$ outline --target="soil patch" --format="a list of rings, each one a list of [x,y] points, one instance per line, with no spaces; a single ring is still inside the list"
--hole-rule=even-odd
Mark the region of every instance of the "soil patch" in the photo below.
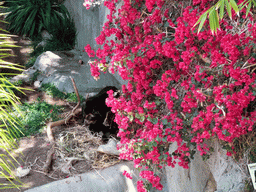
[[[89,131],[88,127],[73,124],[54,127],[53,131],[56,143],[55,154],[54,153],[52,168],[48,174],[45,174],[42,170],[46,160],[47,154],[50,149],[50,143],[45,132],[34,136],[21,138],[18,142],[18,148],[13,153],[18,162],[18,163],[11,159],[12,162],[16,168],[20,166],[24,168],[31,168],[30,172],[27,176],[20,178],[20,181],[25,184],[23,188],[19,189],[5,189],[6,192],[15,192],[22,191],[49,183],[58,180],[73,176],[93,170],[105,168],[111,166],[120,162],[119,157],[100,153],[95,150],[103,143],[100,134]],[[8,183],[7,179],[0,179],[0,183]],[[15,171],[14,166],[12,171]]]

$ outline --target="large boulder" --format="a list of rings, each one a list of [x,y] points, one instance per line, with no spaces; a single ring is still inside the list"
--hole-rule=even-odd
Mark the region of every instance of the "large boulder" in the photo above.
[[[210,171],[207,164],[204,162],[198,152],[197,152],[194,157],[194,158],[189,165],[189,169],[184,169],[184,168],[177,165],[174,168],[170,167],[166,167],[167,180],[168,186],[169,191],[186,192],[205,192],[206,187],[209,179],[210,179]],[[177,148],[177,144],[172,144],[169,149],[169,153],[173,153]]]
[[[90,66],[85,61],[85,65],[78,61],[82,58],[74,51],[56,51],[52,52],[50,51],[46,51],[39,56],[36,60],[35,64],[21,75],[15,77],[12,81],[24,80],[25,82],[31,81],[32,77],[35,81],[37,86],[48,83],[54,84],[59,90],[68,93],[74,92],[74,90],[70,77],[74,77],[79,94],[85,97],[87,93],[97,93],[103,88],[107,86],[114,86],[120,89],[121,85],[112,75],[108,73],[100,75],[100,78],[97,82],[91,75]],[[35,72],[37,72],[37,76],[35,76]]]
[[[219,142],[215,140],[208,144],[213,147],[214,151],[210,156],[209,160],[203,161],[202,158],[197,151],[194,158],[189,165],[189,169],[185,169],[177,165],[173,168],[169,167],[166,167],[166,172],[168,188],[169,191],[186,192],[243,192],[245,187],[245,180],[249,179],[249,175],[247,169],[246,163],[241,161],[240,163],[235,161],[232,157],[226,155],[227,151],[223,149]],[[175,152],[177,145],[175,144],[170,145],[169,153]]]
[[[245,180],[249,178],[249,176],[246,163],[241,161],[239,162],[234,161],[233,157],[229,156],[226,155],[227,151],[223,149],[219,142],[215,141],[211,144],[214,149],[214,151],[209,158],[206,163],[207,163],[216,183],[217,187],[217,192],[243,192],[245,187]]]

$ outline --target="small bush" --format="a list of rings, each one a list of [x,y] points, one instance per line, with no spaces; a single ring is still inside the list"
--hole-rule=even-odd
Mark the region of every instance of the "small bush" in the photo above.
[[[47,121],[54,121],[58,120],[58,115],[61,110],[61,106],[51,105],[45,102],[46,101],[40,102],[40,100],[39,99],[38,102],[35,102],[31,104],[27,103],[21,104],[18,108],[21,113],[24,117],[20,115],[18,115],[21,121],[23,126],[19,129],[24,133],[24,137],[25,136],[31,135],[39,132],[41,128],[45,125]],[[17,137],[22,137],[23,135],[20,133]],[[14,113],[17,113],[17,110],[15,110]]]
[[[7,0],[8,10],[9,14],[7,16],[5,20],[9,22],[8,29],[9,31],[15,33],[22,35],[26,35],[32,38],[32,39],[40,36],[42,31],[45,30],[49,31],[53,24],[61,26],[70,18],[68,11],[64,5],[55,0]]]
[[[59,27],[58,23],[52,23],[52,27],[47,31],[52,35],[52,38],[48,40],[44,49],[46,51],[57,51],[70,50],[74,48],[76,41],[76,36],[77,36],[75,24],[73,20],[69,19],[65,19],[65,22],[60,26]]]

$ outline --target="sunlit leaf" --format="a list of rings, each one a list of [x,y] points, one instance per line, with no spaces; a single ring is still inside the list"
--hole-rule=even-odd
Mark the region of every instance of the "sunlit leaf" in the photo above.
[[[231,20],[232,18],[232,16],[230,2],[227,0],[225,2],[227,11],[230,18]]]
[[[246,15],[247,17],[251,8],[252,3],[250,1],[249,3],[246,10]]]
[[[216,34],[217,30],[217,26],[218,26],[216,23],[219,22],[216,11],[214,8],[209,14],[209,18],[210,28],[213,34],[215,32]],[[217,19],[217,22],[216,21]]]
[[[235,12],[235,13],[239,15],[239,9],[235,1],[234,0],[230,0],[231,7],[232,7]]]
[[[15,188],[21,187],[22,183],[19,179],[14,177],[12,178],[8,175],[12,174],[11,170],[15,167],[11,159],[15,161],[19,164],[17,160],[14,156],[13,149],[17,148],[17,144],[15,140],[14,141],[14,136],[19,132],[20,132],[17,126],[21,123],[19,119],[11,113],[13,108],[18,109],[17,104],[19,101],[18,97],[14,94],[14,90],[20,91],[18,90],[22,90],[14,85],[5,77],[12,74],[0,73],[0,149],[8,154],[8,156],[4,154],[0,154],[0,177],[6,179],[10,183],[0,183],[0,189]],[[0,69],[10,69],[19,71],[23,70],[20,65],[11,63],[2,59],[12,55],[6,52],[12,50],[7,48],[14,47],[12,43],[14,43],[9,39],[14,35],[6,34],[0,34]],[[0,29],[0,31],[6,32],[4,29]],[[13,182],[13,181],[20,183],[18,184]]]
[[[220,19],[222,19],[224,15],[224,13],[225,1],[223,0],[220,2],[220,14],[219,15]]]
[[[200,24],[198,28],[198,32],[201,31],[202,28],[204,23],[205,23],[205,22],[207,18],[207,13],[204,13],[200,18],[201,18],[201,20],[197,20],[201,23]]]

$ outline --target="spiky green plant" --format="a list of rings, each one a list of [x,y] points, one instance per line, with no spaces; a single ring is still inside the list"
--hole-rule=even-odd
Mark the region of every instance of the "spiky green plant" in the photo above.
[[[18,70],[22,70],[19,65],[4,61],[4,57],[5,58],[12,55],[8,53],[10,47],[12,47],[11,42],[7,40],[12,37],[4,30],[0,28],[0,148],[1,152],[4,151],[9,155],[0,154],[0,178],[5,178],[10,182],[6,183],[0,183],[0,189],[13,188],[18,188],[22,186],[21,181],[17,178],[15,178],[11,170],[16,167],[11,163],[11,159],[17,161],[11,153],[17,146],[15,139],[12,135],[16,135],[20,132],[17,126],[20,122],[17,118],[11,115],[12,108],[18,109],[17,104],[20,100],[14,94],[13,90],[21,91],[21,89],[17,87],[10,83],[6,77],[8,74],[1,73],[2,69]],[[0,2],[0,9],[2,8]],[[0,16],[2,16],[2,13],[0,13]]]
[[[215,34],[220,27],[219,22],[224,16],[224,11],[226,8],[227,13],[231,20],[232,18],[232,14],[231,10],[233,9],[235,12],[235,13],[239,15],[239,13],[245,6],[246,8],[246,17],[252,8],[254,8],[256,5],[256,0],[245,0],[240,4],[238,6],[236,0],[219,0],[218,2],[202,14],[196,23],[195,26],[199,24],[198,31],[199,33],[208,17],[211,31]]]
[[[30,36],[32,39],[37,37],[41,34],[42,30],[50,31],[53,24],[61,26],[66,22],[66,20],[71,18],[65,6],[57,0],[6,0],[8,7],[8,14],[5,20],[10,23],[9,24],[8,30],[13,33]]]

